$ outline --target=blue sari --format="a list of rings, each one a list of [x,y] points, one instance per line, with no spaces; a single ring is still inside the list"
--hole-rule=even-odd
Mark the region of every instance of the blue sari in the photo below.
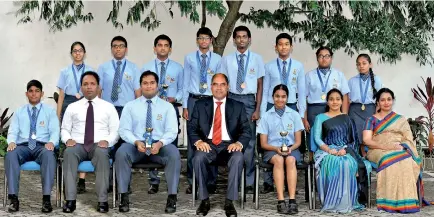
[[[358,152],[359,149],[354,124],[350,117],[344,114],[331,118],[325,114],[319,114],[316,118],[311,135],[311,141],[313,145],[310,150],[315,152],[314,158],[317,171],[316,175],[318,192],[322,207],[321,211],[343,213],[348,213],[354,210],[360,210],[365,207],[359,203],[359,197],[361,193],[366,197],[369,183],[367,174],[370,170],[370,163],[364,162]],[[323,151],[318,147],[323,144],[327,144],[330,149],[334,149],[338,151],[342,149],[346,150],[345,156],[335,156]]]

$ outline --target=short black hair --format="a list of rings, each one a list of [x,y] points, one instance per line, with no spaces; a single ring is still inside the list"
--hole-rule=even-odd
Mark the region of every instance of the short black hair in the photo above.
[[[203,27],[199,28],[199,29],[196,34],[196,37],[199,37],[200,34],[207,35],[211,38],[213,38],[213,35],[211,30],[207,27]]]
[[[218,73],[214,74],[211,81],[212,84],[216,76],[220,75],[224,75],[223,76],[225,79],[227,84],[229,84],[229,81],[227,75],[222,73]]]
[[[333,52],[332,49],[326,46],[321,46],[316,52],[316,54],[317,58],[318,56],[322,50],[327,50],[330,54],[330,56],[333,56]]]
[[[233,34],[233,38],[237,38],[236,37],[237,32],[242,31],[243,31],[247,32],[248,38],[251,38],[251,33],[248,27],[244,26],[238,26],[234,29]]]
[[[162,35],[157,36],[154,41],[154,47],[156,47],[158,43],[159,40],[165,40],[169,42],[170,49],[172,46],[172,41],[170,37],[164,34],[160,34]]]
[[[36,80],[32,80],[28,82],[27,85],[27,91],[29,91],[29,89],[33,86],[34,86],[42,91],[43,89],[42,83],[40,81]]]
[[[98,86],[100,81],[99,75],[96,72],[92,71],[87,71],[81,75],[80,82],[80,86],[82,85],[84,77],[88,75],[94,76],[93,77],[96,79]]]
[[[287,33],[280,33],[276,38],[276,45],[277,45],[279,40],[282,39],[288,39],[290,43],[291,46],[293,42],[292,39],[292,37]]]
[[[83,43],[79,41],[75,41],[77,42],[72,43],[70,51],[71,53],[72,54],[74,46],[78,45],[81,46],[85,54],[86,52],[86,51],[85,47]]]
[[[147,76],[153,76],[155,79],[158,85],[159,81],[159,79],[157,74],[155,72],[148,70],[146,71],[145,71],[141,74],[139,82],[141,82],[138,84],[141,84],[143,78]]]
[[[124,37],[120,36],[115,36],[111,41],[110,47],[112,47],[114,41],[121,41],[125,43],[125,47],[128,47],[127,42],[127,41]]]

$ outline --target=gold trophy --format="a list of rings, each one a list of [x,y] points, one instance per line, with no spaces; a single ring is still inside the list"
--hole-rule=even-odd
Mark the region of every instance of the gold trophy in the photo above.
[[[153,128],[146,128],[146,132],[147,136],[145,142],[146,154],[149,155],[151,154],[152,144],[153,144],[152,141],[152,134]]]
[[[167,90],[169,86],[167,84],[163,84],[161,85],[162,89],[162,94],[161,92],[160,96],[162,99],[167,101]]]
[[[287,137],[288,133],[287,131],[281,131],[280,134],[282,138],[282,142],[281,151],[282,155],[287,155],[289,151],[288,147],[286,143],[287,139],[286,141],[286,135]]]

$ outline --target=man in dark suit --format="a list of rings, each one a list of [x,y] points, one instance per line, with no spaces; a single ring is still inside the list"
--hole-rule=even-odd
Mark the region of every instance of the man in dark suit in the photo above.
[[[191,120],[188,125],[189,138],[191,142],[195,146],[197,150],[194,155],[193,162],[193,167],[196,175],[196,179],[199,186],[199,197],[201,203],[195,214],[206,216],[210,208],[210,203],[207,189],[208,165],[217,160],[226,162],[229,168],[228,187],[224,208],[227,216],[236,217],[237,213],[233,205],[233,200],[238,200],[238,188],[244,163],[243,154],[243,147],[248,146],[251,136],[251,132],[245,109],[243,104],[231,99],[227,98],[228,90],[228,79],[226,75],[222,74],[215,74],[212,79],[211,86],[213,97],[197,101],[192,113]]]

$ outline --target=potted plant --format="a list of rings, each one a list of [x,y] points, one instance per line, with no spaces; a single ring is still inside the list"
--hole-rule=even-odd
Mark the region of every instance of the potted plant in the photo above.
[[[7,146],[8,146],[6,138],[8,129],[9,126],[6,126],[7,122],[9,121],[13,114],[12,112],[12,114],[8,116],[7,113],[9,109],[10,108],[6,108],[0,117],[0,157],[4,157],[6,154],[7,150]]]
[[[416,148],[420,158],[424,160],[425,160],[425,152],[424,152],[428,146],[428,135],[426,117],[422,116],[418,116],[420,117],[414,118],[416,119],[408,118],[408,122],[410,126],[414,140],[416,144]],[[425,162],[423,165],[425,169]]]
[[[433,134],[434,122],[434,88],[432,85],[431,79],[429,76],[426,80],[422,78],[422,79],[424,83],[424,89],[420,88],[417,84],[417,90],[416,88],[412,88],[411,90],[414,94],[414,98],[418,100],[424,107],[429,115],[426,118],[426,126],[428,130],[428,145],[430,153],[431,153],[434,145],[434,138]]]

